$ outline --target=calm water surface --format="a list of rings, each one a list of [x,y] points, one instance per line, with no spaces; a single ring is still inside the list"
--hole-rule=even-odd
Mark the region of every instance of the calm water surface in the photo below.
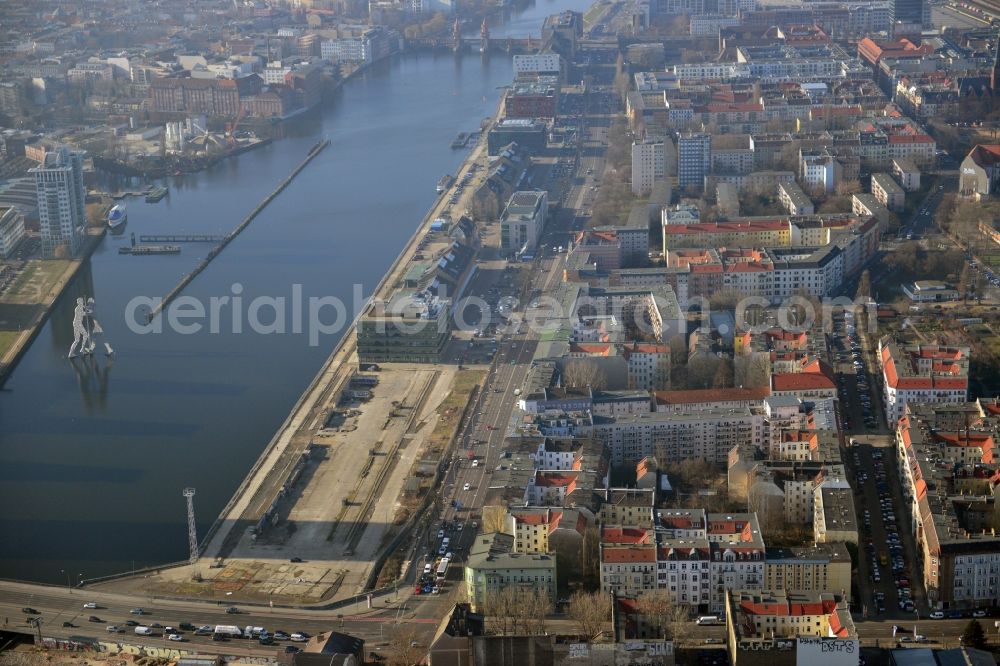
[[[184,486],[195,486],[199,533],[205,532],[340,337],[327,335],[311,347],[306,333],[281,335],[231,334],[231,308],[225,308],[220,332],[137,334],[128,327],[124,311],[133,297],[162,295],[206,254],[209,245],[185,244],[179,256],[131,257],[117,253],[131,233],[226,233],[296,165],[315,142],[325,136],[333,142],[184,293],[205,301],[239,292],[245,304],[258,295],[290,299],[295,284],[304,296],[336,296],[351,306],[355,283],[368,295],[434,201],[436,180],[457,168],[465,153],[449,149],[456,132],[471,130],[495,111],[500,86],[511,83],[510,58],[496,55],[484,59],[477,54],[401,55],[348,82],[321,111],[289,128],[290,136],[201,173],[168,180],[170,196],[157,205],[131,199],[126,234],[121,238],[106,237],[0,393],[0,577],[65,582],[185,558],[187,550]],[[118,355],[110,365],[102,355],[94,363],[68,362],[73,299],[81,293],[96,298],[97,315]],[[544,16],[566,9],[583,9],[587,0],[544,0],[491,29],[495,36],[538,36]]]

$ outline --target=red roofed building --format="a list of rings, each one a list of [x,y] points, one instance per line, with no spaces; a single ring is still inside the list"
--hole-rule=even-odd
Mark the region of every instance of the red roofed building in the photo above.
[[[934,345],[918,345],[902,348],[889,338],[880,339],[878,352],[883,374],[883,389],[887,421],[894,423],[903,416],[906,402],[942,403],[953,404],[966,402],[968,391],[969,347],[945,347]]]
[[[859,58],[873,67],[877,67],[881,58],[904,59],[911,59],[918,60],[929,54],[934,52],[933,46],[929,45],[918,46],[908,39],[904,38],[891,41],[877,41],[869,37],[867,37],[858,42],[857,51]]]
[[[857,632],[853,622],[848,601],[836,593],[761,591],[727,590],[725,607],[730,650],[730,663],[734,666],[766,663],[771,666],[792,666],[817,661],[834,666],[857,666],[860,649]]]
[[[771,395],[784,395],[805,398],[837,398],[837,388],[831,368],[821,361],[814,359],[803,365],[801,371],[792,373],[777,373],[771,375]]]
[[[529,554],[556,552],[558,539],[567,539],[571,543],[581,547],[584,532],[594,521],[593,515],[586,509],[541,507],[513,507],[508,510],[505,522],[505,532],[514,534],[514,552]]]
[[[647,591],[658,589],[666,591],[674,605],[691,607],[701,612],[722,612],[725,603],[724,590],[759,587],[764,579],[765,548],[755,513],[707,514],[701,509],[663,509],[656,512],[655,529],[604,526],[601,536],[601,583],[603,592],[627,596],[638,596]]]

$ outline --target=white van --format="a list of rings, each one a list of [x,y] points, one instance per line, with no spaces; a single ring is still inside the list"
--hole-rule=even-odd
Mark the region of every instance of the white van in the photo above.
[[[723,624],[723,623],[718,616],[701,616],[696,619],[696,624],[705,626],[718,625]]]
[[[136,626],[134,629],[135,634],[148,636],[154,634],[151,628],[144,626]]]

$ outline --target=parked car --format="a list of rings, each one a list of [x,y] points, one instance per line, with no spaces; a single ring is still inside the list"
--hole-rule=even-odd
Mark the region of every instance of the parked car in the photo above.
[[[945,615],[942,611],[934,611],[930,613],[929,617],[932,619],[944,619]]]

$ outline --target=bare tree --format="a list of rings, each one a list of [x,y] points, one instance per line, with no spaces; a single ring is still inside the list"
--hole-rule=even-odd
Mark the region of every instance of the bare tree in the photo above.
[[[596,526],[592,525],[587,527],[584,533],[580,553],[582,576],[584,583],[595,586],[599,583],[600,577],[600,532]]]
[[[579,387],[588,386],[595,390],[601,390],[607,386],[607,379],[605,373],[594,361],[583,359],[577,359],[567,363],[563,371],[564,384],[567,386]]]
[[[733,361],[728,358],[723,358],[719,361],[712,383],[712,387],[721,389],[728,388],[732,388],[734,377]]]
[[[670,349],[672,367],[680,366],[686,364],[686,360],[688,355],[688,350],[687,343],[683,335],[679,334],[672,337],[668,342]]]
[[[491,631],[503,635],[512,634],[516,624],[513,611],[515,587],[505,587],[501,589],[487,591],[482,606],[482,611],[489,621]]]
[[[483,533],[488,534],[496,532],[504,533],[506,529],[507,513],[506,507],[495,505],[483,506],[482,515],[482,527]]]
[[[494,631],[503,635],[532,634],[544,633],[546,616],[552,611],[551,599],[547,590],[540,588],[506,586],[501,589],[489,592],[486,596],[483,611],[491,623]]]
[[[836,189],[836,194],[841,197],[848,196],[856,193],[860,193],[862,189],[860,181],[856,179],[849,180],[844,180],[837,184]]]
[[[658,633],[657,637],[663,638],[667,628],[668,621],[673,609],[673,603],[669,592],[665,589],[654,589],[642,593],[637,600],[637,610],[643,617],[646,623],[652,626]]]
[[[710,387],[720,361],[715,355],[701,355],[689,360],[687,370],[687,389],[706,389]]]
[[[856,299],[861,300],[865,300],[870,296],[871,290],[871,281],[869,269],[865,269],[860,276],[856,295]]]
[[[554,609],[551,597],[547,589],[540,587],[522,590],[519,606],[524,628],[522,633],[537,634],[546,634],[546,618]]]
[[[963,301],[967,301],[970,294],[973,290],[972,274],[969,266],[967,262],[963,262],[962,269],[959,280],[958,288],[963,297]]]
[[[576,592],[569,598],[568,613],[569,617],[575,623],[580,634],[589,641],[595,638],[603,631],[605,624],[609,621],[611,613],[611,603],[610,596],[600,593]]]
[[[415,628],[398,624],[392,632],[389,643],[389,652],[388,665],[393,666],[413,666],[421,662],[426,652],[417,639],[418,635]]]

